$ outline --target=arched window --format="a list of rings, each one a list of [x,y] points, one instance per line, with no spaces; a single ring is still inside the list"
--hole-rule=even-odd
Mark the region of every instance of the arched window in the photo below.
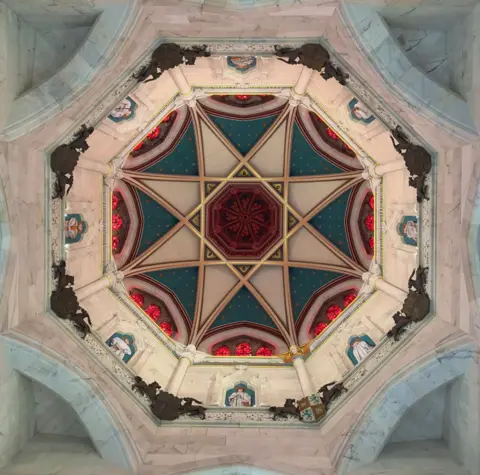
[[[170,337],[172,337],[173,333],[172,325],[168,322],[166,321],[162,321],[159,325],[158,323],[159,328],[166,334]]]
[[[221,346],[214,351],[214,356],[230,356],[231,354],[230,349],[226,346]]]
[[[357,290],[353,289],[349,289],[338,294],[323,303],[314,320],[310,330],[311,335],[315,337],[325,331],[329,324],[336,320],[347,307],[353,303],[357,296]]]
[[[117,189],[112,195],[112,219],[111,223],[112,233],[112,250],[115,255],[121,252],[127,236],[130,224],[130,222],[127,208],[122,195]]]
[[[252,352],[252,348],[250,344],[247,342],[243,342],[239,344],[238,344],[235,349],[235,356],[251,356]]]
[[[263,346],[262,346],[256,351],[255,355],[258,356],[272,356],[272,351],[270,348]]]
[[[359,216],[359,226],[361,239],[364,245],[364,247],[367,253],[368,254],[372,255],[374,251],[374,239],[375,221],[373,211],[374,213],[374,196],[372,192],[368,191],[361,206]]]
[[[144,303],[144,298],[141,294],[132,292],[130,295],[131,300],[135,302],[139,307],[142,307]]]
[[[161,311],[158,305],[152,304],[151,304],[145,309],[145,313],[151,317],[155,322],[159,319],[161,315]]]

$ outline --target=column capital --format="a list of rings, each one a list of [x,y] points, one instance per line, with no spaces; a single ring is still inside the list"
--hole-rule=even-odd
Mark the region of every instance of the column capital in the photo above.
[[[207,355],[206,353],[198,351],[194,345],[190,344],[185,347],[182,345],[179,349],[177,345],[178,352],[180,359],[185,359],[189,361],[189,364],[197,363],[203,361]]]

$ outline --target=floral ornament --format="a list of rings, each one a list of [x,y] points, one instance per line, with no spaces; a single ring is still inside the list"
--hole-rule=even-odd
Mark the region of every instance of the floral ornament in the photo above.
[[[152,320],[156,321],[160,318],[161,314],[161,310],[160,309],[157,305],[151,304],[145,309],[145,313],[151,317],[153,319]]]
[[[118,251],[120,247],[120,241],[118,237],[117,236],[113,236],[112,239],[112,250],[114,251]]]
[[[369,241],[369,245],[373,253],[374,249],[374,237],[372,237],[374,236],[370,237],[368,243]]]
[[[374,195],[372,195],[369,200],[369,205],[372,209],[373,211],[374,207]]]
[[[339,137],[332,129],[328,127],[327,130],[327,132],[328,136],[334,140],[339,140]]]
[[[256,351],[255,355],[258,356],[272,356],[272,351],[270,348],[263,346],[262,346]]]
[[[161,330],[167,335],[170,337],[173,335],[173,331],[172,327],[170,323],[166,321],[163,321],[158,325]]]
[[[374,231],[374,218],[373,214],[369,214],[365,219],[365,224],[368,230],[370,231]]]
[[[344,297],[344,306],[347,307],[356,299],[356,295],[352,293],[353,294],[349,294]]]
[[[327,311],[327,317],[329,321],[333,321],[334,320],[339,316],[342,311],[342,309],[337,305],[333,305],[329,307]]]
[[[144,303],[144,298],[141,294],[137,293],[131,293],[130,296],[131,300],[135,302],[139,307],[142,307]]]
[[[215,356],[230,356],[231,354],[230,349],[226,346],[222,346],[215,350],[214,355]]]
[[[235,356],[251,356],[251,346],[249,343],[245,342],[236,346],[235,351]]]
[[[116,210],[119,204],[119,198],[114,193],[112,196],[112,209],[115,210]]]
[[[322,322],[321,322],[317,324],[314,331],[315,336],[317,336],[325,330],[328,326],[326,323]]]
[[[112,229],[116,231],[120,229],[121,228],[123,224],[123,220],[120,215],[119,215],[116,213],[112,215]]]

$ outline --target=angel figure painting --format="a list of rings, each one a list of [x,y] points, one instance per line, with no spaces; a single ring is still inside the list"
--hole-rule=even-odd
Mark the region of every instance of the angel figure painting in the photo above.
[[[126,363],[130,360],[135,353],[136,349],[133,336],[129,334],[125,334],[116,332],[106,341],[107,346],[109,347],[111,351]]]
[[[245,384],[241,383],[242,384],[236,384],[234,388],[227,390],[226,395],[225,402],[225,406],[230,407],[251,407],[255,406],[255,393],[252,389],[248,388]]]
[[[354,335],[349,340],[349,345],[347,350],[347,354],[349,358],[355,366],[357,365],[368,356],[370,352],[374,349],[376,345],[370,337],[366,335],[358,336]]]

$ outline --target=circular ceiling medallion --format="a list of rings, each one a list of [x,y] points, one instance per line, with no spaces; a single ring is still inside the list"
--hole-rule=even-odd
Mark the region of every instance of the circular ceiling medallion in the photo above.
[[[208,239],[216,245],[228,259],[261,259],[282,236],[282,206],[260,183],[230,183],[207,205],[207,227],[206,232]]]

